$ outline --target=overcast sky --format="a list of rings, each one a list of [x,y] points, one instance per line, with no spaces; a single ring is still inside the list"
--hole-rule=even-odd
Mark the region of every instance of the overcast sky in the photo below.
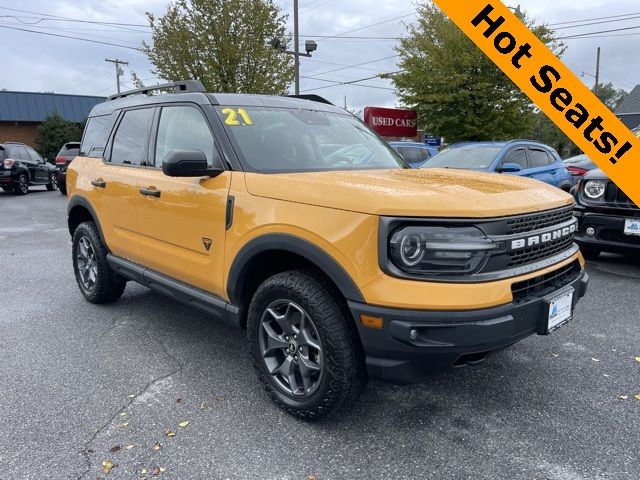
[[[131,87],[131,70],[136,71],[146,84],[156,83],[143,53],[133,49],[104,45],[4,28],[10,27],[92,39],[137,48],[143,39],[149,39],[148,28],[143,26],[111,27],[87,23],[58,21],[47,15],[95,21],[146,25],[145,10],[162,16],[168,0],[76,0],[72,1],[24,0],[20,2],[0,0],[0,47],[2,66],[0,77],[0,88],[22,91],[48,91],[92,95],[108,95],[115,91],[114,65],[104,62],[105,57],[128,60],[130,66],[125,68],[125,88]],[[341,83],[396,70],[395,41],[383,39],[323,38],[377,23],[382,24],[344,35],[375,37],[399,37],[406,31],[403,22],[413,22],[414,3],[398,0],[300,0],[300,33],[305,37],[317,35],[318,50],[311,59],[302,58],[301,68],[301,90],[320,94],[342,106],[345,96],[349,107],[360,109],[366,105],[393,106],[398,102],[389,81],[378,79],[364,81],[359,85],[342,85],[319,89],[332,84],[327,79]],[[571,35],[626,28],[623,32],[602,34],[598,37],[567,40],[568,50],[563,61],[576,73],[595,73],[596,47],[602,47],[602,79],[628,91],[640,82],[640,0],[519,0],[522,8],[539,21],[551,24],[638,13],[635,17],[624,20],[559,30],[558,34]],[[286,13],[292,10],[292,0],[276,0]],[[593,86],[593,78],[585,75],[584,82]],[[343,67],[371,62],[356,68]],[[18,12],[10,9],[18,9],[34,13]]]

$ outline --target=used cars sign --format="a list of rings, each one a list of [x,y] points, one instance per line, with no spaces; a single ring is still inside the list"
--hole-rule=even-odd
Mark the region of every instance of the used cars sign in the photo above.
[[[366,107],[364,111],[364,121],[378,134],[385,137],[415,137],[417,134],[417,112],[410,110],[404,110],[374,107]]]

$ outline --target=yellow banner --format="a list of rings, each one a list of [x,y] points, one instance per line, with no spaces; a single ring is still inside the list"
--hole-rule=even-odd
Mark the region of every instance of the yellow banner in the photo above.
[[[640,206],[640,141],[517,17],[500,0],[434,0],[437,5],[483,50],[540,109],[604,171],[636,204]]]

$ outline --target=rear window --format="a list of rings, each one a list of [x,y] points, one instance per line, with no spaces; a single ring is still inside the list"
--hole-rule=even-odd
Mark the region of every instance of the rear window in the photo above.
[[[73,147],[74,148],[69,148],[65,147],[63,147],[60,153],[60,155],[65,156],[78,156],[80,150],[79,146]]]
[[[5,158],[5,152],[3,148],[1,146],[0,149],[0,161],[3,161]]]
[[[79,153],[79,155],[91,157],[103,157],[106,144],[116,116],[115,113],[110,115],[91,117],[88,121],[84,133]]]

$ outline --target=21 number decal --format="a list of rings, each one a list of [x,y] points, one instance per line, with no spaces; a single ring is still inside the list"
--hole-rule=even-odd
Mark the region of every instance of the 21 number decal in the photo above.
[[[234,109],[232,108],[224,108],[221,113],[226,116],[225,120],[225,124],[231,126],[252,125],[254,124],[248,112],[243,108]]]

